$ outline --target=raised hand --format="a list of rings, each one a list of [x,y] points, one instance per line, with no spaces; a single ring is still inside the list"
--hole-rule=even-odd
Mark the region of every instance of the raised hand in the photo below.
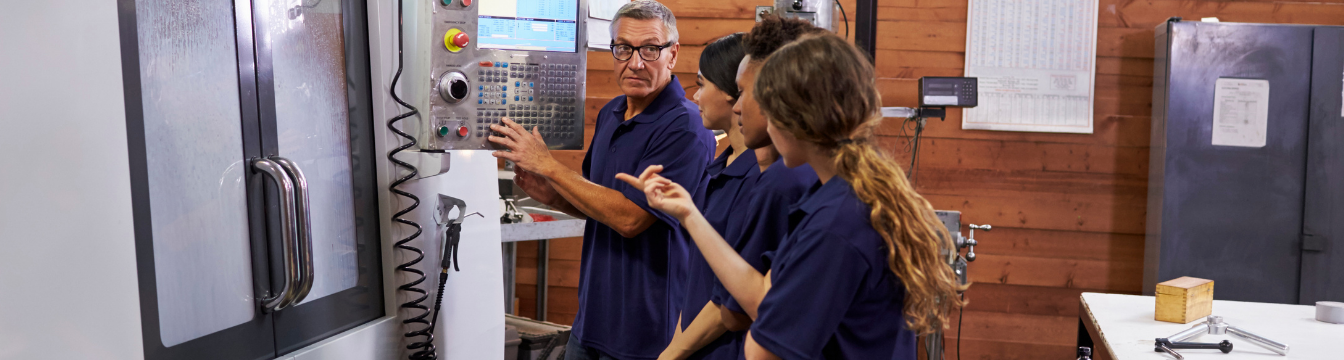
[[[648,202],[651,207],[664,212],[678,219],[683,220],[694,213],[698,213],[692,198],[685,188],[659,175],[664,167],[660,165],[653,165],[646,169],[639,178],[623,173],[617,174],[616,178],[644,191]]]
[[[521,167],[541,176],[549,176],[548,171],[559,164],[551,155],[550,151],[541,135],[535,126],[529,131],[522,126],[507,118],[503,118],[502,125],[491,125],[491,130],[498,132],[504,136],[490,136],[487,140],[505,147],[510,151],[493,151],[493,156],[512,161],[516,166]]]

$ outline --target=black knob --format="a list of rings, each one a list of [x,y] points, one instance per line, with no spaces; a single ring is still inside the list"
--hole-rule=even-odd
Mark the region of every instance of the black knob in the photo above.
[[[450,82],[450,96],[455,99],[460,100],[467,96],[468,86],[466,81],[462,79],[455,79]]]
[[[792,4],[792,8],[796,11],[800,11],[802,10],[804,5],[802,0],[795,0]]]
[[[449,103],[459,103],[469,95],[470,83],[463,73],[456,71],[450,71],[444,73],[439,77],[437,86],[439,95],[443,100]]]

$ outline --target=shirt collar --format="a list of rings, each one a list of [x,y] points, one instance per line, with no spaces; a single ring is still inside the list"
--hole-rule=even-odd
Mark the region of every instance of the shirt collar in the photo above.
[[[735,177],[741,177],[747,175],[753,167],[758,167],[757,159],[754,150],[749,150],[742,154],[732,163],[727,165],[727,167],[720,173],[723,175]],[[734,149],[730,146],[724,153],[728,153]]]
[[[822,183],[819,181],[813,185],[806,195],[790,208],[790,213],[799,213],[812,214],[824,205],[842,198],[852,196],[853,191],[851,185],[839,176],[833,176],[829,181]]]
[[[663,113],[678,102],[685,99],[685,92],[680,83],[676,75],[672,75],[670,81],[664,87],[658,96],[641,113],[630,119],[631,122],[638,123],[650,123],[662,118]],[[621,104],[612,110],[619,119],[624,119],[624,114],[628,107],[628,96],[622,95],[622,100]]]

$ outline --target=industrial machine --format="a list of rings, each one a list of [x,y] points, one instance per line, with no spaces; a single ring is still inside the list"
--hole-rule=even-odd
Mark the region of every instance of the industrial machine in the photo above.
[[[952,267],[954,273],[960,285],[965,285],[969,283],[968,276],[968,263],[975,261],[976,257],[974,247],[979,244],[975,239],[975,230],[992,231],[992,225],[986,225],[968,224],[968,236],[962,236],[961,231],[961,212],[940,210],[935,212],[941,223],[945,226],[952,241],[952,247],[947,249],[944,254],[948,265]],[[927,360],[944,359],[943,331],[939,330],[931,334],[922,336],[922,340]],[[958,331],[960,331],[960,322],[962,318],[961,309],[959,309],[958,320]],[[960,253],[963,248],[967,249],[966,255]],[[960,332],[957,337],[959,347],[960,339]]]
[[[405,314],[401,322],[406,359],[448,358],[453,350],[443,344],[464,339],[447,339],[439,334],[479,324],[467,319],[447,320],[452,311],[439,312],[446,296],[458,296],[448,284],[450,263],[457,271],[459,250],[468,239],[463,233],[466,199],[439,193],[434,220],[439,226],[426,237],[420,222],[405,217],[417,209],[422,195],[408,190],[429,178],[448,172],[455,190],[479,196],[498,192],[471,191],[482,183],[497,185],[493,160],[487,152],[502,149],[489,141],[490,125],[500,125],[505,117],[527,128],[537,130],[551,149],[582,149],[584,138],[584,100],[587,30],[580,20],[587,19],[587,1],[505,0],[494,1],[444,0],[416,3],[416,21],[409,28],[405,24],[404,0],[398,0],[397,22],[402,31],[412,31],[411,43],[400,32],[396,46],[397,67],[388,96],[397,103],[397,115],[388,117],[387,129],[398,136],[399,143],[388,155],[401,175],[388,184],[388,191],[403,200],[390,218],[398,227],[411,230],[395,240],[396,251],[414,255],[399,262],[395,270],[404,276],[397,286],[400,307]],[[446,163],[454,151],[464,156],[483,158],[474,162],[489,169],[447,171]],[[437,244],[441,250],[439,274],[427,272],[421,259]],[[498,251],[499,232],[488,238]],[[405,69],[407,52],[418,55]],[[425,289],[438,276],[439,289]],[[458,211],[455,219],[447,217],[454,207]],[[497,222],[483,222],[495,229],[499,229]],[[428,78],[428,82],[408,81]],[[497,201],[495,194],[488,201]]]
[[[22,14],[24,31],[0,34],[5,41],[31,50],[1,71],[12,79],[0,97],[26,105],[0,110],[12,119],[72,118],[79,126],[53,126],[37,121],[7,121],[2,143],[15,153],[44,148],[42,161],[21,160],[10,168],[32,170],[32,175],[3,177],[0,188],[14,191],[0,210],[13,249],[0,257],[6,265],[28,270],[5,275],[1,333],[0,358],[197,359],[404,359],[421,352],[420,358],[481,359],[502,358],[502,300],[497,217],[496,188],[487,126],[507,117],[538,128],[553,149],[582,148],[588,1],[500,0],[294,0],[174,1],[120,0],[96,3],[21,2],[4,14]],[[785,15],[812,18],[824,27],[836,29],[829,1],[798,1],[781,5]],[[875,16],[875,1],[859,1],[855,37],[871,52]],[[470,204],[485,218],[443,220],[438,195]],[[423,317],[424,324],[403,322],[422,316],[406,305],[422,295],[442,305],[441,314]],[[70,83],[97,94],[70,106],[68,97],[45,95],[67,92]],[[431,323],[433,337],[401,338]],[[428,275],[415,284],[412,270]],[[71,288],[97,297],[69,295]]]
[[[423,150],[498,149],[486,139],[491,124],[498,124],[507,117],[530,129],[536,126],[551,149],[582,149],[584,139],[584,111],[587,29],[580,21],[587,18],[587,1],[508,0],[488,1],[458,0],[433,1],[430,31],[433,44],[430,51],[431,92],[429,110],[424,119],[430,122],[417,136]]]

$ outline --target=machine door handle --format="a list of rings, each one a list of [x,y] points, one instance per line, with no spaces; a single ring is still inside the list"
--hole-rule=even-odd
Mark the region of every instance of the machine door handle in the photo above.
[[[296,240],[295,187],[290,175],[280,164],[268,159],[259,159],[253,162],[253,168],[267,175],[275,181],[281,193],[280,198],[280,211],[282,239],[282,254],[284,265],[284,281],[280,291],[260,299],[263,309],[271,311],[277,311],[294,304],[295,292],[299,286],[300,275],[297,253]]]
[[[311,211],[309,199],[309,189],[304,175],[296,163],[288,159],[273,155],[269,158],[285,169],[295,186],[294,199],[296,237],[297,247],[296,259],[299,270],[297,288],[294,292],[295,298],[291,304],[296,304],[304,300],[311,290],[314,283],[315,277],[313,254],[311,218]]]

